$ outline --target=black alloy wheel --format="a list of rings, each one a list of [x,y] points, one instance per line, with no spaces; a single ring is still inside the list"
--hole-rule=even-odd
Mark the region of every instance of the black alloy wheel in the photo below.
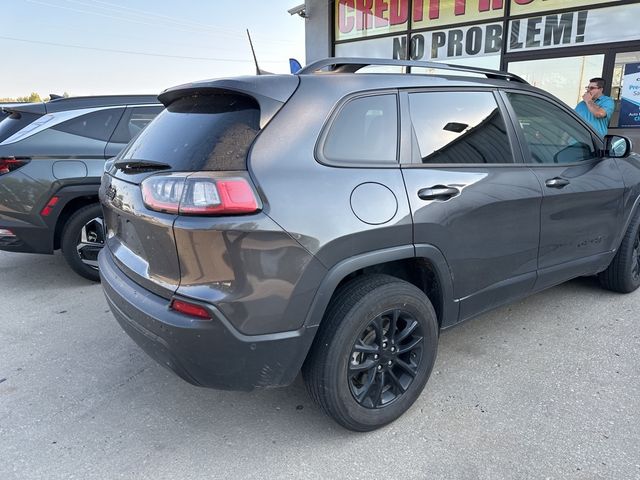
[[[599,273],[598,277],[601,284],[606,289],[622,293],[629,293],[640,287],[640,212],[636,214],[628,226],[616,253],[609,266],[603,272]]]
[[[395,420],[408,410],[420,395],[429,377],[436,358],[438,338],[438,320],[432,305],[425,293],[410,283],[388,275],[369,274],[360,276],[343,284],[333,296],[302,370],[309,393],[327,414],[344,427],[356,431],[370,431],[381,427]]]
[[[420,326],[411,313],[399,309],[395,309],[380,314],[363,329],[352,348],[348,371],[349,386],[355,400],[365,408],[379,408],[387,406],[405,393],[417,375],[423,351],[424,339]]]

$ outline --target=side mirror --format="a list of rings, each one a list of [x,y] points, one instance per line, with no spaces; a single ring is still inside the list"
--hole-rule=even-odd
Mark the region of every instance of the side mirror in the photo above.
[[[605,155],[612,158],[625,158],[629,156],[632,150],[632,143],[630,139],[626,137],[617,135],[606,135],[604,139],[605,141]]]

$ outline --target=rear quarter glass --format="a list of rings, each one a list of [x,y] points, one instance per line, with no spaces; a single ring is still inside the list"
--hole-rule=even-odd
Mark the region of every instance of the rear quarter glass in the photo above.
[[[172,171],[216,171],[245,170],[247,154],[252,143],[259,131],[260,111],[257,102],[248,96],[233,94],[212,94],[210,95],[193,95],[180,98],[169,104],[122,153],[118,162],[135,161],[150,161],[169,165]],[[126,178],[127,174],[119,170],[114,172],[116,176]]]

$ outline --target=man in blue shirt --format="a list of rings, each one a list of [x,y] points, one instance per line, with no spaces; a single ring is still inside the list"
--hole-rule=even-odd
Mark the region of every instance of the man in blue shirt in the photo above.
[[[609,122],[613,113],[615,108],[615,104],[613,99],[603,94],[603,90],[605,85],[605,79],[598,77],[591,79],[581,102],[575,108],[576,112],[588,123],[603,137],[607,134]]]

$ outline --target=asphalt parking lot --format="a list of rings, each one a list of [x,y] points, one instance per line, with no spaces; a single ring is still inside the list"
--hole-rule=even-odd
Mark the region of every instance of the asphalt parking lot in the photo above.
[[[109,312],[100,287],[69,272],[60,256],[32,256],[0,252],[0,477],[4,479],[113,479],[280,478],[577,479],[640,479],[640,333],[638,318],[640,291],[626,296],[603,291],[592,278],[578,279],[476,319],[442,334],[436,367],[426,389],[411,410],[392,425],[370,434],[355,434],[338,427],[309,400],[300,378],[290,388],[246,393],[214,391],[191,386],[150,360],[121,330]]]

